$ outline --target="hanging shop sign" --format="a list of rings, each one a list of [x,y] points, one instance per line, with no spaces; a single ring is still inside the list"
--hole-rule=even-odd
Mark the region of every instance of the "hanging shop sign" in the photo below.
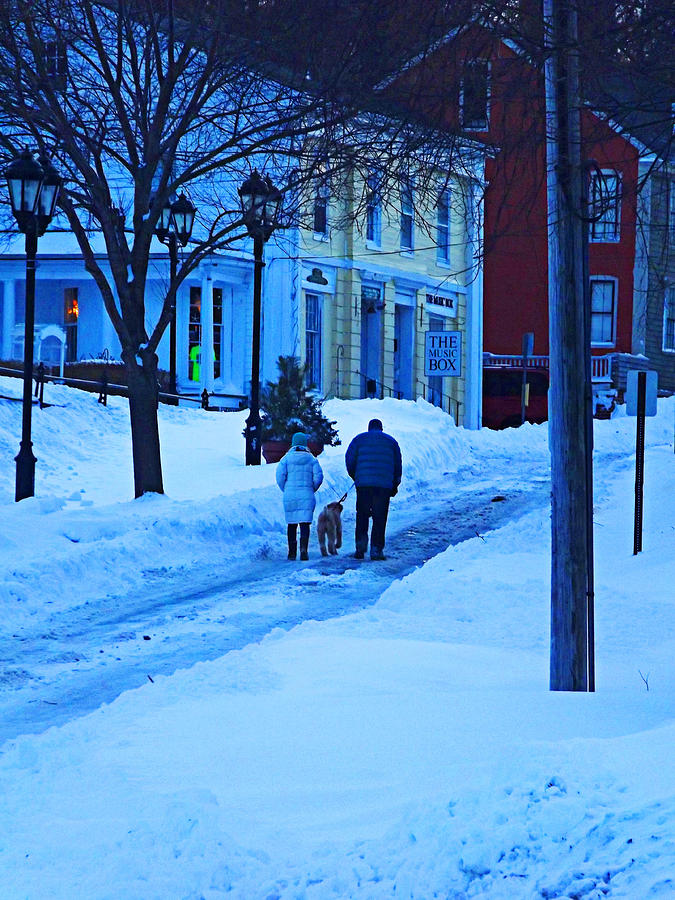
[[[455,297],[447,297],[440,295],[430,293],[426,293],[426,305],[438,306],[455,310]]]
[[[425,336],[425,376],[441,377],[445,376],[456,377],[461,376],[461,332],[449,331],[426,331]]]

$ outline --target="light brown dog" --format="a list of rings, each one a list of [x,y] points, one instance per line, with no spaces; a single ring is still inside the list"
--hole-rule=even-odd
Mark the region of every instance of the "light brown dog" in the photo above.
[[[322,556],[332,555],[336,555],[338,550],[342,545],[342,531],[341,514],[343,507],[340,502],[331,502],[325,506],[318,517],[317,530],[317,534]],[[326,537],[328,544],[328,551],[326,548]]]

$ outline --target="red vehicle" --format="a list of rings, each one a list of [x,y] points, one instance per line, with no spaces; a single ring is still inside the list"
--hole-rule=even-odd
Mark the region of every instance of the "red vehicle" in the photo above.
[[[512,366],[483,367],[482,416],[483,427],[498,429],[521,426],[521,401],[524,369]],[[542,423],[548,419],[548,401],[549,373],[547,369],[539,367],[527,367],[526,372],[526,383],[529,389],[525,411],[525,421],[532,423]]]

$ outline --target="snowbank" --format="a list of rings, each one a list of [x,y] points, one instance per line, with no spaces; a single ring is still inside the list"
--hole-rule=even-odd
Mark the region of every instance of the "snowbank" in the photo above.
[[[310,622],[122,695],[94,713],[36,736],[25,735],[5,744],[0,762],[0,880],[3,899],[102,900],[324,900],[330,898],[610,898],[672,897],[675,893],[674,653],[675,649],[675,459],[671,440],[675,400],[659,402],[659,416],[647,423],[644,553],[632,556],[632,494],[635,421],[620,415],[596,425],[596,585],[598,690],[594,695],[548,693],[549,522],[545,508],[448,550],[389,588],[368,610],[325,622]],[[63,405],[35,413],[38,498],[15,505],[11,499],[18,407],[0,405],[3,463],[0,474],[3,639],[24,621],[46,621],[50,604],[83,604],[92,592],[134,591],[148,573],[240,554],[254,555],[268,528],[283,541],[281,507],[272,465],[253,470],[243,467],[242,415],[161,410],[167,497],[124,500],[130,491],[124,407],[114,403],[106,410],[61,388]],[[496,473],[527,485],[547,471],[547,426],[529,426],[510,432],[464,432],[429,405],[383,401],[330,402],[327,413],[338,421],[344,446],[325,451],[326,498],[344,489],[343,454],[347,441],[376,414],[401,441],[406,467],[400,506],[418,503],[448,471],[457,490],[471,490]]]

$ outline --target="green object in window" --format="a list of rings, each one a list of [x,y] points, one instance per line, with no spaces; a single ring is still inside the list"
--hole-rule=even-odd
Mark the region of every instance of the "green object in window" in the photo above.
[[[201,345],[194,345],[190,351],[189,356],[192,369],[190,377],[190,380],[198,382],[200,380],[201,360]]]

